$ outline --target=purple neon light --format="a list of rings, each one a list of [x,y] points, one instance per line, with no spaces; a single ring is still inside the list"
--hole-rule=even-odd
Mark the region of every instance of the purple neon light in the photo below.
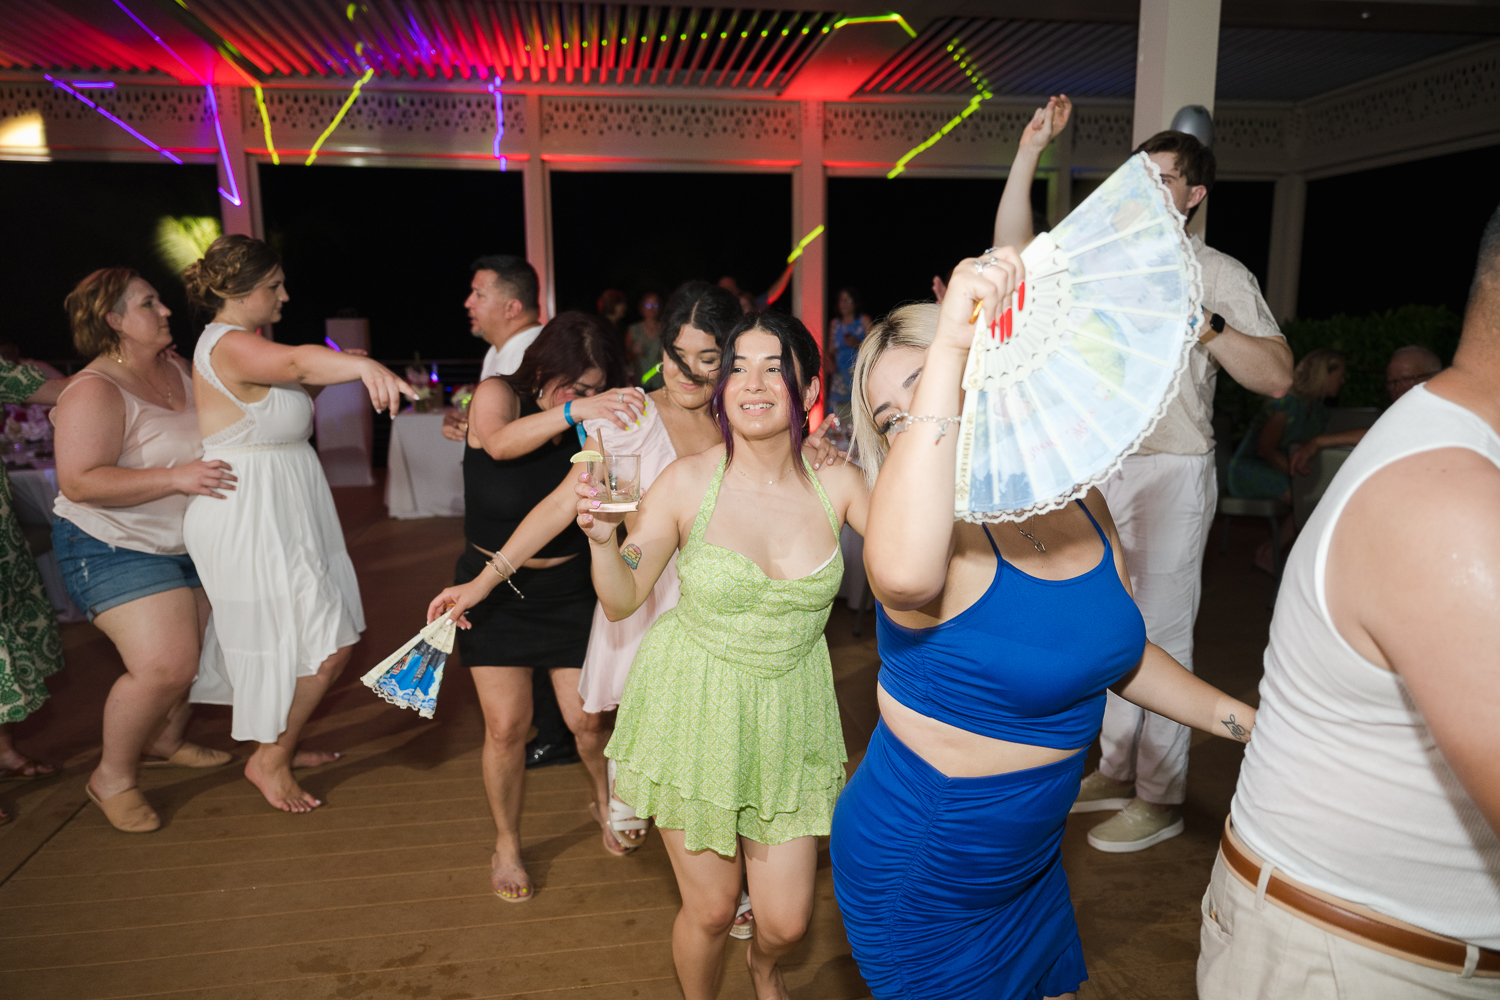
[[[327,347],[337,352],[342,352],[341,347],[329,337],[325,336],[324,341]]]
[[[221,125],[218,107],[211,82],[207,81],[190,66],[158,35],[119,0],[112,0],[119,8],[205,88],[208,104],[212,113],[221,159],[231,190],[226,192],[223,187],[218,187],[218,193],[237,207],[242,204],[234,172],[229,159]],[[176,157],[172,157],[176,162],[181,163]]]
[[[493,142],[493,153],[499,162],[501,172],[505,172],[507,168],[507,158],[501,154],[501,144],[504,133],[503,109],[501,85],[501,79],[498,69],[496,74],[488,86],[488,88],[495,98],[495,112],[497,124],[496,131]]]
[[[75,88],[80,89],[112,89],[116,87],[115,81],[95,81],[73,80],[68,82]]]
[[[44,78],[54,86],[69,94],[121,128],[138,140],[174,163],[180,165],[184,162],[171,152],[153,142],[138,131],[66,84],[48,74],[44,74]]]

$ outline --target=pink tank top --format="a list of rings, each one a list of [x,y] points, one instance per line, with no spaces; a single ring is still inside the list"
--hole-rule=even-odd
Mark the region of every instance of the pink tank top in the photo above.
[[[104,379],[119,390],[125,403],[125,427],[118,467],[129,469],[170,468],[196,461],[203,452],[191,381],[176,364],[188,405],[179,413],[138,398],[105,373],[93,368],[84,368],[74,380],[88,376]],[[183,535],[183,519],[191,496],[174,494],[131,507],[106,507],[76,502],[59,493],[54,504],[54,515],[66,519],[101,542],[132,550],[157,554],[178,555],[186,553]]]

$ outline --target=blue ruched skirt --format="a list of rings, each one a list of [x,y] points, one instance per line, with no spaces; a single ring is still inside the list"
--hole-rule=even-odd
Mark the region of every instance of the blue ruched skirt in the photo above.
[[[1076,990],[1087,976],[1061,855],[1061,838],[1082,774],[1086,751],[1042,767],[976,778],[953,778],[942,775],[879,723],[866,755],[839,800],[833,821],[831,848],[836,896],[860,972],[877,1000],[1035,1000]]]

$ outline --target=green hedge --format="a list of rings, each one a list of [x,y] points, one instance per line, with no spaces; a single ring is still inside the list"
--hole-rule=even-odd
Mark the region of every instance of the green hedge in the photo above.
[[[1461,327],[1461,318],[1445,306],[1408,305],[1392,310],[1360,317],[1341,315],[1319,320],[1291,320],[1281,327],[1297,360],[1318,346],[1339,349],[1349,358],[1348,377],[1338,400],[1340,406],[1385,408],[1389,399],[1385,385],[1385,368],[1394,350],[1405,345],[1422,345],[1434,351],[1446,364],[1451,363]],[[1233,441],[1239,438],[1264,401],[1264,397],[1251,393],[1221,371],[1217,382],[1216,403],[1217,425],[1230,428]]]

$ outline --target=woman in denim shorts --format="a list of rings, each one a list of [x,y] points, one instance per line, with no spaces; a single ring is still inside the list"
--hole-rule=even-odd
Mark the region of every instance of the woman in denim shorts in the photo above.
[[[72,599],[115,644],[127,669],[112,688],[104,709],[102,757],[86,788],[115,828],[127,832],[155,831],[162,823],[137,786],[137,766],[215,767],[228,763],[232,756],[184,741],[189,712],[186,696],[196,673],[209,605],[183,541],[183,517],[190,497],[234,489],[234,478],[226,462],[204,462],[189,372],[173,351],[167,310],[153,287],[131,269],[111,268],[96,271],[81,282],[66,299],[76,349],[92,360],[65,389],[54,412],[59,487],[53,526],[54,549]]]

